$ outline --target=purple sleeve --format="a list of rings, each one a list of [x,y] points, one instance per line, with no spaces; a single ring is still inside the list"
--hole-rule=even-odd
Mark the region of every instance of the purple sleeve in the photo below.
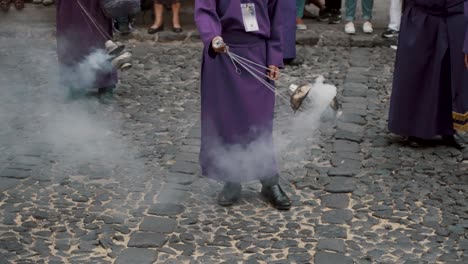
[[[268,8],[270,20],[270,37],[267,43],[267,53],[268,51],[267,65],[273,65],[277,66],[281,68],[284,67],[283,61],[282,42],[282,26],[280,14],[280,6],[278,3],[279,0],[269,0],[268,3]]]
[[[463,48],[463,50],[465,54],[468,54],[468,26],[465,32],[464,50]],[[468,21],[468,1],[466,0],[464,2],[464,12],[466,20]]]
[[[215,0],[196,0],[195,3],[195,13],[194,11],[195,20],[201,39],[205,46],[211,45],[212,39],[217,36],[221,36],[221,31],[222,33],[220,19],[216,11],[217,1]]]

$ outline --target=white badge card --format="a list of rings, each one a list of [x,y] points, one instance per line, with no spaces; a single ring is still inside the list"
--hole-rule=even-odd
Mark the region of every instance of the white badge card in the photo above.
[[[243,3],[245,4],[241,4],[241,7],[244,25],[245,27],[245,31],[248,32],[258,31],[259,29],[258,23],[257,20],[255,8],[255,4],[253,3]]]

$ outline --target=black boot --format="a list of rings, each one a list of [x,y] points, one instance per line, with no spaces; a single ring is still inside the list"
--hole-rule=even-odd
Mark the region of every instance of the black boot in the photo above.
[[[445,145],[456,148],[456,149],[461,150],[465,148],[465,146],[459,138],[454,135],[445,135],[441,137]]]
[[[269,202],[272,206],[279,210],[289,210],[291,207],[291,201],[282,189],[279,184],[275,184],[277,185],[263,185],[261,192],[261,193]]]
[[[242,187],[240,183],[226,182],[221,192],[218,197],[218,204],[222,206],[230,206],[232,205],[240,199]]]

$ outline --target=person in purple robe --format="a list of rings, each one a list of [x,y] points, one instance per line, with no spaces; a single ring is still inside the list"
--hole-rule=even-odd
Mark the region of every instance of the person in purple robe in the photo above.
[[[456,111],[454,111],[455,128],[461,131],[468,131],[468,87],[464,85],[463,89],[458,89],[457,102],[457,106]],[[466,0],[464,2],[464,13],[467,25],[465,31],[465,37],[464,41],[463,50],[465,61],[465,69],[459,73],[462,76],[466,76],[468,69],[468,1]]]
[[[86,81],[76,80],[76,76],[72,76],[74,71],[79,63],[83,62],[87,56],[100,49],[105,49],[105,42],[112,38],[112,20],[104,15],[98,0],[62,0],[57,2],[57,20],[56,24],[57,30],[57,48],[58,58],[61,70],[61,78],[64,85],[68,87],[71,97],[79,96],[88,91],[97,91],[100,96],[107,96],[112,94],[117,82],[117,74],[115,70],[109,71],[96,72],[95,81],[88,87],[82,87],[83,84],[90,85]]]
[[[229,57],[227,50],[254,63],[254,69],[261,75],[260,79],[273,85],[273,80],[278,78],[278,68],[283,67],[282,34],[279,0],[195,0],[195,21],[204,45],[201,76],[201,141],[200,162],[204,176],[224,182],[224,187],[218,198],[218,203],[223,206],[230,206],[240,198],[242,181],[260,180],[262,184],[262,194],[276,209],[287,210],[291,207],[291,202],[280,186],[272,135],[275,99],[275,94],[257,79]],[[226,43],[229,48],[219,43]]]
[[[406,137],[411,146],[417,146],[427,143],[427,139],[431,139],[440,136],[446,145],[463,149],[463,145],[455,130],[467,128],[456,120],[466,115],[468,103],[466,92],[468,85],[468,73],[464,67],[463,45],[467,24],[464,15],[463,0],[407,0],[402,20],[395,69],[388,124],[389,131]]]
[[[296,0],[285,0],[280,2],[280,9],[282,10],[283,24],[283,55],[284,63],[290,65],[295,65],[299,62],[295,61],[296,55]]]

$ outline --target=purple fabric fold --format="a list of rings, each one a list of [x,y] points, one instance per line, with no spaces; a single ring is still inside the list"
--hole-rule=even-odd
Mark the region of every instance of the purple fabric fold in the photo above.
[[[465,33],[464,45],[463,50],[465,54],[468,54],[468,26]],[[468,23],[468,0],[465,0],[464,3],[464,12],[465,18],[467,21]]]
[[[234,0],[195,0],[195,20],[205,47],[203,53],[201,79],[201,144],[200,159],[203,175],[216,180],[241,182],[275,177],[278,173],[272,135],[275,99],[275,95],[268,88],[239,65],[234,66],[228,55],[214,53],[211,47],[211,41],[216,36],[222,36],[232,52],[261,66],[253,66],[260,72],[268,73],[264,68],[271,64],[282,66],[283,56],[281,46],[281,19],[277,0],[252,0],[248,1]],[[245,32],[241,9],[241,3],[254,3],[259,30],[254,32]],[[264,81],[274,84],[263,76]],[[241,70],[236,72],[236,67]]]
[[[107,18],[101,8],[98,0],[79,0],[86,11],[82,9],[76,0],[73,1],[61,1],[57,3],[57,50],[59,62],[62,70],[62,74],[70,74],[70,69],[74,68],[93,52],[97,50],[105,48],[105,42],[112,38],[112,23],[111,19]],[[81,87],[79,88],[94,89],[112,86],[117,83],[117,74],[115,70],[110,73],[97,73],[96,80],[91,87]],[[61,76],[66,83],[67,76]],[[90,15],[92,19],[87,16],[86,12]],[[75,84],[67,84],[72,86]]]

